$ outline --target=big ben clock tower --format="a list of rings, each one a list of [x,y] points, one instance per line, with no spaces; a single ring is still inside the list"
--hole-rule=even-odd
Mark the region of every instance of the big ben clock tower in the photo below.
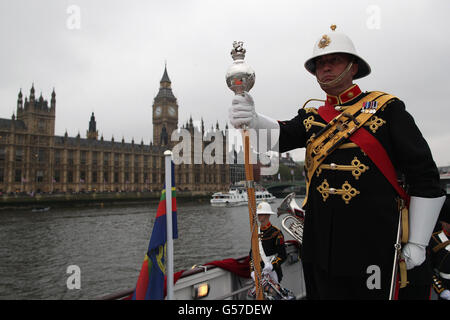
[[[167,71],[167,67],[165,67],[164,73],[160,82],[160,88],[158,93],[154,100],[152,117],[153,129],[153,143],[157,146],[165,146],[172,147],[171,139],[170,138],[173,131],[177,129],[178,125],[178,107],[177,100],[173,94],[171,87],[171,83]]]

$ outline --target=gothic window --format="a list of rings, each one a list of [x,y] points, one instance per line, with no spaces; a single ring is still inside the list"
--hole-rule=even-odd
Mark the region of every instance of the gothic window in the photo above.
[[[16,169],[15,172],[15,182],[22,182],[22,173],[21,169]]]
[[[68,150],[68,163],[69,165],[73,165],[74,163],[74,154],[73,150]]]
[[[85,165],[86,163],[86,151],[81,151],[80,158],[80,164]]]
[[[139,158],[140,156],[139,155],[135,155],[134,162],[134,166],[137,167],[139,166]]]
[[[39,149],[38,152],[38,161],[41,163],[45,163],[46,161],[46,151],[43,149]]]
[[[23,161],[23,149],[21,148],[16,148],[15,153],[15,160],[16,162],[20,162]]]
[[[43,120],[39,120],[38,123],[38,128],[40,132],[45,131],[45,122]]]
[[[54,154],[55,160],[55,164],[58,165],[61,163],[61,154],[60,150],[55,150]]]
[[[103,159],[103,164],[104,166],[108,166],[109,164],[110,153],[106,152],[105,154],[104,152]]]
[[[37,170],[36,173],[36,182],[43,182],[44,179],[43,178],[44,174],[42,170]]]
[[[60,172],[59,170],[55,170],[54,173],[54,182],[59,183],[60,181]]]

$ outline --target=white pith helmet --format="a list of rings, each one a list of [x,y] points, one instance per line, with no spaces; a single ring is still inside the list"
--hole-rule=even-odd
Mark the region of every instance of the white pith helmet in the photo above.
[[[273,212],[269,203],[265,201],[262,201],[258,204],[256,213],[259,214],[266,214],[275,215],[275,212]]]
[[[325,55],[335,53],[345,53],[350,54],[356,58],[358,62],[358,71],[353,79],[358,79],[367,76],[371,71],[369,64],[357,54],[353,43],[350,38],[346,35],[335,31],[337,25],[333,25],[330,27],[332,31],[324,35],[319,39],[316,42],[313,49],[313,53],[312,57],[307,60],[304,65],[307,70],[312,74],[315,75],[315,58]]]

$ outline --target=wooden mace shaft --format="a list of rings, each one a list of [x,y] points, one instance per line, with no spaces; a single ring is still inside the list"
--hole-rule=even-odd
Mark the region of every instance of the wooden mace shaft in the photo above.
[[[254,274],[256,290],[256,300],[263,300],[263,293],[260,281],[261,279],[261,260],[259,247],[258,230],[258,226],[256,220],[256,204],[254,184],[253,170],[253,166],[250,162],[250,136],[248,130],[243,130],[244,149],[245,155],[245,170],[247,186],[248,203],[251,237],[252,257],[254,269]]]

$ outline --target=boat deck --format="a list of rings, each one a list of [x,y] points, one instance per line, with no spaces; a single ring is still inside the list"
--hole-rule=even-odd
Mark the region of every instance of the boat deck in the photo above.
[[[174,286],[174,300],[195,300],[195,288],[202,284],[207,284],[209,288],[209,293],[201,300],[251,300],[247,293],[249,289],[253,287],[253,280],[250,278],[242,277],[234,273],[213,265],[205,264],[186,271],[182,274]],[[306,291],[303,276],[303,271],[301,261],[299,258],[299,247],[293,242],[286,243],[287,259],[282,265],[283,275],[281,286],[293,292],[297,300],[306,297]],[[99,298],[103,300],[129,299],[135,289],[130,289],[124,291]],[[249,257],[243,257],[236,260],[242,263]]]

